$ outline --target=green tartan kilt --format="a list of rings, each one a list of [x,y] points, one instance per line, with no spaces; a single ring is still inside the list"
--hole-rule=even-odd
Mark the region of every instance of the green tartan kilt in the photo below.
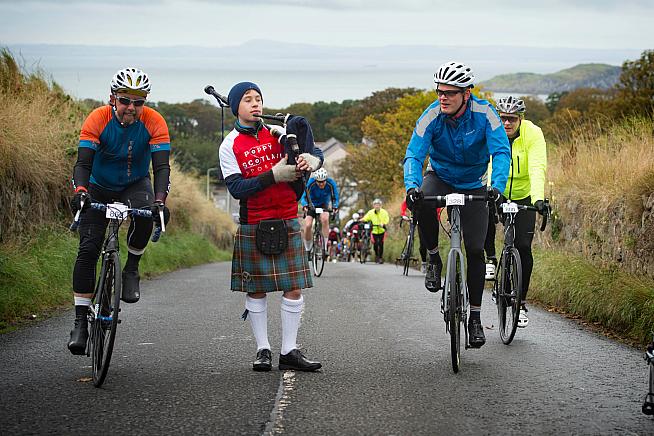
[[[255,236],[257,224],[240,224],[234,237],[231,279],[231,290],[251,293],[279,291],[285,292],[300,289],[308,288],[313,286],[311,272],[303,245],[301,233],[301,227],[298,219],[284,220],[288,231],[288,247],[284,252],[278,255],[265,255],[257,250]]]

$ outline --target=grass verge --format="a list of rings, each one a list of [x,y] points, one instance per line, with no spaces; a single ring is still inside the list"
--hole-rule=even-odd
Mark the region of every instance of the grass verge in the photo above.
[[[61,228],[42,230],[26,243],[13,243],[0,245],[0,333],[11,330],[22,321],[29,320],[42,319],[55,309],[72,305],[71,283],[73,267],[77,251],[78,239],[75,235]],[[163,236],[157,243],[150,243],[141,263],[140,270],[143,277],[150,277],[184,267],[188,267],[204,263],[231,259],[231,253],[221,250],[198,234],[177,231]],[[126,258],[125,253],[121,253],[123,263]],[[124,242],[123,235],[120,242]]]
[[[645,276],[632,274],[624,271],[616,264],[608,264],[600,267],[581,256],[554,249],[543,250],[534,249],[534,266],[528,298],[573,316],[582,318],[594,327],[610,333],[634,345],[642,345],[651,341],[651,333],[654,329],[654,280]]]

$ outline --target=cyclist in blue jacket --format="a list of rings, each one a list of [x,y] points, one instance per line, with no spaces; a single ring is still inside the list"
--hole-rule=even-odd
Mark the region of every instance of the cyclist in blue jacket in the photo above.
[[[422,202],[423,195],[444,195],[455,192],[464,194],[485,195],[488,164],[492,155],[492,185],[493,196],[497,197],[504,191],[507,180],[511,155],[508,139],[497,112],[490,103],[471,94],[475,79],[471,68],[458,62],[449,62],[442,65],[434,75],[434,80],[438,99],[425,110],[418,120],[405,154],[404,165],[404,178],[407,204],[412,210],[419,206],[419,225],[430,256],[424,284],[429,291],[436,292],[440,289],[442,264],[438,251],[438,226],[434,203]],[[480,318],[485,269],[483,250],[486,235],[488,215],[487,204],[483,202],[469,202],[461,209],[461,217],[467,264],[467,283],[469,291],[471,312],[468,326],[470,346],[478,348],[486,342]],[[423,178],[423,163],[428,155],[429,163]]]
[[[339,203],[339,194],[337,186],[334,180],[328,177],[328,172],[323,168],[319,168],[307,182],[307,187],[301,199],[301,203],[303,208],[306,213],[304,232],[304,244],[306,253],[308,257],[313,244],[313,238],[312,231],[313,221],[316,217],[315,208],[323,208],[320,218],[322,225],[323,240],[327,243],[329,231],[329,213],[327,210],[331,202],[333,214],[338,211]],[[306,193],[309,192],[312,208],[309,207]]]

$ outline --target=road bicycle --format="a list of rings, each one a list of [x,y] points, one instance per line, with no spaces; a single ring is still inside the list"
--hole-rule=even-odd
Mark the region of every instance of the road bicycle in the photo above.
[[[316,277],[320,277],[324,269],[325,259],[328,253],[325,248],[325,240],[322,231],[322,223],[320,217],[323,212],[327,212],[331,214],[331,210],[320,208],[309,208],[314,210],[313,237],[313,245],[310,254],[311,262],[313,269],[313,273]]]
[[[123,222],[130,216],[152,218],[152,210],[148,209],[133,209],[121,203],[104,204],[100,203],[90,203],[90,208],[105,212],[106,216],[109,220],[108,228],[101,253],[101,268],[96,287],[88,313],[88,323],[90,330],[86,348],[86,355],[92,357],[92,369],[93,383],[97,388],[102,385],[107,375],[112,355],[118,323],[122,322],[119,318],[122,283],[121,267],[119,253],[119,229]],[[159,208],[162,228],[156,227],[152,236],[152,241],[156,242],[165,230],[165,225],[163,217],[163,208]],[[74,231],[79,227],[81,208],[76,214],[70,229]],[[88,194],[82,197],[83,202],[88,201]]]
[[[642,408],[642,412],[646,415],[654,415],[654,341],[648,345],[644,358],[648,365],[649,373],[648,393],[645,398]]]
[[[474,195],[454,193],[443,196],[424,196],[423,202],[435,202],[437,207],[447,206],[450,223],[450,249],[448,253],[446,264],[446,276],[444,288],[441,297],[441,309],[446,326],[446,331],[450,336],[451,363],[454,373],[460,370],[461,329],[464,333],[464,348],[469,348],[467,324],[469,300],[465,269],[465,261],[461,244],[462,239],[460,209],[466,202],[477,201],[487,201],[487,195]],[[412,211],[415,217],[418,211]]]
[[[504,221],[504,245],[500,257],[496,276],[493,282],[493,293],[498,311],[499,331],[502,342],[507,345],[511,343],[516,333],[522,301],[522,267],[519,251],[514,247],[515,235],[515,218],[520,210],[538,212],[536,206],[522,205],[508,201],[501,204],[502,214]],[[540,231],[545,230],[550,212],[549,200],[544,199],[544,211]],[[495,203],[490,201],[489,207],[495,207]]]
[[[371,241],[371,230],[374,225],[368,222],[362,222],[363,228],[361,229],[359,251],[359,260],[361,264],[365,264],[370,253]]]
[[[413,256],[414,239],[415,231],[417,223],[417,215],[413,213],[413,216],[409,219],[401,218],[400,227],[401,227],[404,221],[408,219],[409,225],[409,230],[402,251],[400,255],[396,260],[396,265],[401,263],[403,266],[403,275],[407,277],[410,267],[411,263],[417,263],[418,259]]]

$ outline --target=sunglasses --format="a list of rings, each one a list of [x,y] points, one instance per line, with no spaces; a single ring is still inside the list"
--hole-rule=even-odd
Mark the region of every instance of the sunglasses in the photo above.
[[[461,94],[465,91],[461,90],[436,90],[436,92],[439,98],[444,97],[451,98],[455,97],[457,94]]]
[[[512,124],[515,123],[517,123],[520,118],[515,116],[500,116],[501,121],[504,123],[504,122],[508,122]]]
[[[116,99],[122,104],[126,106],[128,106],[132,103],[135,107],[139,107],[144,105],[146,101],[145,99],[131,99],[127,97],[121,96],[116,96]]]

